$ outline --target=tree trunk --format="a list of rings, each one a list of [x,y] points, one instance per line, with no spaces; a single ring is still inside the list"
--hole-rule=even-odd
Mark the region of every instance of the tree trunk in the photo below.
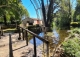
[[[47,15],[47,27],[49,27],[49,31],[53,31],[51,29],[52,25],[51,27],[52,24],[53,14],[53,6],[54,0],[50,0],[50,2]]]
[[[4,24],[7,25],[7,21],[5,13],[3,17],[4,19]]]
[[[48,8],[47,17],[46,14],[44,2],[45,1],[41,0],[42,4],[42,10],[44,23],[45,27],[49,27],[50,31],[51,30],[51,26],[53,17],[53,4],[55,1],[56,0],[51,0],[49,1],[50,3]]]
[[[46,27],[47,22],[46,24],[46,13],[45,9],[44,2],[45,1],[41,0],[42,5],[42,9],[43,17],[44,24]]]
[[[70,0],[69,1],[69,29],[70,29],[71,17],[71,7]]]

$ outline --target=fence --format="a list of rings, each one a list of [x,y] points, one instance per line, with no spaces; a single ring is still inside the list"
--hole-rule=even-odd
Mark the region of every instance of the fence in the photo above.
[[[49,57],[49,42],[42,37],[41,37],[27,29],[23,28],[19,26],[17,26],[17,29],[19,33],[19,38],[18,38],[20,41],[21,37],[21,31],[23,36],[22,39],[23,37],[23,41],[25,37],[26,43],[27,46],[28,44],[28,34],[29,32],[32,36],[33,34],[33,38],[34,48],[34,53],[33,57],[37,57],[37,53],[36,50],[37,52],[36,45],[36,41],[35,37],[37,37],[37,38],[45,43],[46,43],[47,51],[47,57]],[[13,51],[12,47],[11,34],[9,34],[9,49],[10,49],[9,53],[9,57],[13,57]],[[24,34],[25,32],[25,36]]]

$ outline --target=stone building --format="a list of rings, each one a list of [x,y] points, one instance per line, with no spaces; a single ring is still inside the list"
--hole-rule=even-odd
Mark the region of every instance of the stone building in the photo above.
[[[42,25],[42,20],[40,20],[36,18],[26,18],[22,20],[22,24],[20,24],[20,26],[24,26],[24,27],[32,25],[38,25],[36,24]]]

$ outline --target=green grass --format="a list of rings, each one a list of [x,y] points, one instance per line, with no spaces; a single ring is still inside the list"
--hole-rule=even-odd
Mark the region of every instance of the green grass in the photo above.
[[[3,29],[3,32],[15,32],[16,28],[6,28],[8,29]]]

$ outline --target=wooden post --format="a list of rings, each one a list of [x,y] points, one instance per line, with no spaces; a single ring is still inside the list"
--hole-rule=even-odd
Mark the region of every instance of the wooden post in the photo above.
[[[15,21],[15,25],[17,29],[18,24],[17,26],[17,21]]]
[[[0,40],[1,38],[1,30],[0,32]]]
[[[1,30],[1,36],[3,36],[3,30]]]
[[[33,36],[34,48],[34,57],[37,57],[36,50],[36,40],[35,36]]]
[[[25,33],[26,37],[25,35],[26,45],[28,45],[28,34],[26,30]]]
[[[22,34],[23,38],[22,36],[23,40],[24,40],[24,31],[22,27]]]
[[[49,57],[49,43],[45,43],[47,44],[47,57]]]
[[[18,40],[21,40],[21,36],[20,29],[18,26],[19,36]]]
[[[12,46],[11,34],[9,34],[9,57],[13,57],[13,53]]]
[[[3,31],[2,26],[0,27],[1,31],[1,36],[3,36]]]
[[[1,25],[0,27],[0,40],[1,38]]]
[[[45,57],[44,48],[44,41],[43,43],[43,51],[44,57]]]

